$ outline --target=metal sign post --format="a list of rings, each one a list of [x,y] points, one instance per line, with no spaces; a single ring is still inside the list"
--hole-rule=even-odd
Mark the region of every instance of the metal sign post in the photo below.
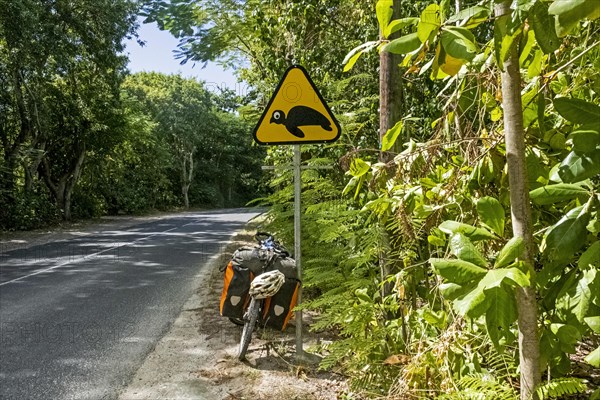
[[[301,244],[301,171],[306,168],[327,169],[332,167],[310,167],[301,165],[301,144],[322,143],[329,143],[334,142],[341,136],[341,127],[305,69],[298,65],[292,65],[285,73],[269,102],[256,127],[253,134],[255,141],[262,145],[293,145],[294,154],[292,167],[294,174],[294,229],[295,243],[294,250],[298,279],[302,281]],[[297,310],[296,315],[296,357],[300,360],[304,360],[306,356],[303,349],[302,310]],[[297,305],[301,305],[302,297],[302,288],[301,284],[297,294]],[[263,169],[274,169],[282,167],[263,167]],[[286,169],[290,167],[281,166]]]
[[[294,160],[293,164],[294,172],[294,235],[295,239],[294,254],[296,265],[298,278],[301,282],[302,280],[301,247],[301,145],[294,145]],[[302,322],[302,310],[296,310],[296,357],[303,357],[304,353],[303,347]],[[297,297],[297,304],[300,305],[302,300],[302,285],[299,286]]]

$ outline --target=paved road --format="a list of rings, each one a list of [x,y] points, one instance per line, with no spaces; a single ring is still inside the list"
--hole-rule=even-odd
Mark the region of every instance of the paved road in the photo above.
[[[58,399],[113,399],[129,381],[146,356],[165,333],[181,310],[185,300],[193,293],[197,280],[210,258],[218,255],[230,236],[257,213],[241,210],[179,214],[156,221],[143,223],[123,230],[108,230],[66,241],[58,241],[25,249],[0,253],[0,400]]]

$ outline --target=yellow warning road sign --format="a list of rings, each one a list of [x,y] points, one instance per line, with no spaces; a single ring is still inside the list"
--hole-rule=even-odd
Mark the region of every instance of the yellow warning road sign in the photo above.
[[[312,143],[326,143],[336,141],[341,133],[341,129],[333,114],[303,67],[295,65],[288,69],[277,87],[254,131],[255,142],[265,145],[305,144]]]

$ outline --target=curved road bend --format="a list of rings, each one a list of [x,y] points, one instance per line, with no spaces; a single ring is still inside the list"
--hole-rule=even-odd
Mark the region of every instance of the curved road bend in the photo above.
[[[24,249],[5,252],[0,251],[0,400],[63,399],[114,399],[131,378],[156,343],[167,331],[179,313],[185,301],[195,290],[194,280],[203,274],[203,269],[210,259],[217,256],[232,234],[244,226],[258,212],[239,209],[179,214],[156,221],[141,223],[123,230],[107,230],[66,241],[57,241]]]

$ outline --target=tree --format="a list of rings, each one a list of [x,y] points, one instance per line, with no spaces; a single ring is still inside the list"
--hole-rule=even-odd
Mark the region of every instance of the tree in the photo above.
[[[17,192],[18,160],[22,165],[25,178],[24,192],[31,193],[38,169],[66,220],[71,218],[71,195],[83,168],[86,152],[99,150],[106,144],[111,143],[110,135],[117,132],[103,129],[118,123],[118,86],[124,72],[126,59],[120,54],[123,50],[122,39],[134,32],[136,5],[128,1],[81,1],[76,4],[60,1],[49,4],[34,0],[22,2],[2,2],[0,16],[2,56],[7,62],[6,68],[0,71],[10,90],[3,105],[7,111],[2,123],[2,140],[5,148],[4,161],[7,172],[1,181],[8,194],[8,202],[13,203]],[[95,138],[101,132],[104,139]]]
[[[124,85],[130,96],[136,96],[139,106],[139,110],[148,112],[155,123],[157,132],[170,147],[174,162],[173,168],[178,171],[180,178],[180,188],[184,206],[188,208],[190,204],[189,193],[195,170],[194,160],[197,155],[196,151],[200,148],[200,154],[209,156],[198,166],[201,168],[214,157],[209,155],[214,149],[215,135],[219,136],[217,121],[212,108],[211,96],[204,88],[202,83],[191,79],[185,79],[180,76],[174,75],[169,76],[156,73],[139,73],[128,78]]]
[[[523,107],[521,97],[521,77],[517,48],[512,46],[510,53],[504,61],[504,70],[501,77],[502,91],[502,103],[504,114],[504,133],[505,139],[513,233],[514,238],[522,239],[524,249],[520,258],[526,266],[531,285],[524,287],[517,287],[516,292],[518,315],[520,364],[521,372],[521,400],[538,399],[536,391],[541,379],[540,368],[540,355],[538,329],[538,318],[535,282],[535,254],[536,254],[531,216],[531,202],[529,196],[528,179],[526,166],[525,135],[523,120]],[[511,14],[510,1],[505,1],[496,5],[495,15],[499,24],[507,22]]]

